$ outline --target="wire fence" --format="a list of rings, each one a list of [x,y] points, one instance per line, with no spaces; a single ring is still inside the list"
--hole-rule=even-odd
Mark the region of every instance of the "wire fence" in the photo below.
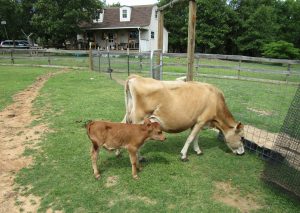
[[[300,82],[300,62],[298,61],[258,58],[239,56],[209,55],[207,54],[196,54],[194,74],[194,80],[214,84],[224,92],[228,106],[234,115],[236,119],[243,122],[245,126],[245,138],[244,142],[247,149],[252,152],[271,162],[284,159],[284,162],[294,162],[298,165],[300,156],[299,148],[292,148],[298,143],[291,143],[285,148],[278,149],[278,143],[281,137],[280,130]],[[162,58],[159,54],[153,54],[155,58],[151,58],[151,53],[138,53],[130,55],[112,52],[109,59],[107,53],[102,52],[101,54],[94,53],[94,70],[102,72],[106,72],[109,60],[111,65],[112,75],[118,78],[125,80],[129,74],[138,74],[147,77],[154,77],[151,67],[152,63],[159,65],[162,64],[163,71],[161,71],[160,79],[167,80],[175,80],[186,75],[186,54],[163,54]],[[299,178],[300,166],[293,166],[291,172],[288,167],[284,167],[285,164],[280,164],[281,168],[290,173],[286,174],[281,173],[278,177],[274,176],[266,178],[299,195],[299,188],[293,186],[300,181],[294,181],[294,177]],[[283,180],[284,175],[289,177]],[[292,125],[299,125],[297,122]],[[296,128],[288,127],[292,130]],[[293,151],[286,151],[293,149]]]
[[[300,61],[258,58],[239,56],[200,54],[195,54],[194,73],[194,80],[214,84],[223,91],[228,105],[236,120],[242,121],[245,126],[245,144],[248,150],[265,158],[274,160],[283,158],[285,162],[290,158],[299,159],[299,150],[295,148],[296,151],[290,152],[278,150],[277,141],[282,140],[282,125],[285,121],[286,116],[300,83]],[[157,52],[151,56],[151,52],[136,53],[118,52],[92,51],[90,59],[88,51],[35,50],[6,50],[0,49],[0,64],[9,64],[35,66],[64,67],[70,67],[88,70],[90,65],[94,72],[108,73],[113,77],[124,81],[131,74],[137,74],[146,77],[154,77],[166,80],[176,80],[177,78],[186,76],[187,69],[186,62],[186,54],[160,54]],[[298,135],[292,135],[288,133],[289,136],[299,141]],[[294,120],[293,126],[299,127],[298,120]],[[160,72],[159,74],[153,72],[154,68],[159,68]],[[295,172],[299,175],[299,167],[293,167]],[[293,127],[285,124],[285,128],[297,130]],[[286,150],[293,149],[289,146]],[[296,187],[284,187],[290,189]],[[281,184],[287,185],[287,182]]]

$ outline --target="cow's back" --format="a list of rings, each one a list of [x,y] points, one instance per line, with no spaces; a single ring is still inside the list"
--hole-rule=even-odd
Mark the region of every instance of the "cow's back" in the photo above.
[[[159,81],[149,78],[145,78],[137,76],[134,76],[127,81],[127,91],[131,97],[130,104],[126,103],[127,111],[126,120],[135,123],[141,122],[144,117],[150,117],[158,121],[161,125],[163,130],[167,132],[181,132],[191,127],[200,120],[205,122],[209,122],[215,119],[219,118],[223,120],[232,117],[226,105],[223,93],[217,88],[211,84],[196,82],[168,81]],[[134,120],[131,119],[135,116]]]

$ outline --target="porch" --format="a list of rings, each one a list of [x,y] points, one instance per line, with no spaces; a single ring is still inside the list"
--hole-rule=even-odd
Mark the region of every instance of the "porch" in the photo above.
[[[148,30],[143,30],[136,28],[132,28],[128,29],[99,29],[91,31],[87,31],[86,35],[88,42],[92,42],[94,48],[102,50],[108,49],[113,50],[127,50],[127,49],[140,51],[142,49],[146,49],[142,47],[141,48],[141,44],[145,44],[145,42],[143,38],[148,34]],[[140,40],[143,39],[142,41]]]

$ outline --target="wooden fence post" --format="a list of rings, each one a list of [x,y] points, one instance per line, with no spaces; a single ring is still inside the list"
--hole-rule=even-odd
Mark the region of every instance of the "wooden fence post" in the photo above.
[[[11,53],[11,64],[14,64],[13,49],[12,48]]]
[[[99,61],[98,59],[99,66],[98,71],[101,72],[101,56],[99,52],[98,53],[98,57]]]
[[[129,55],[129,46],[127,49],[127,67],[128,77],[130,74],[130,68]]]
[[[140,72],[142,72],[142,68],[143,70],[142,65],[142,55],[140,53],[139,58],[140,64],[139,62],[140,66]]]
[[[286,78],[286,82],[288,82],[288,78],[291,74],[291,64],[288,64]]]
[[[48,65],[51,65],[50,56],[51,53],[49,51],[48,55],[48,59],[47,57],[48,63]]]
[[[91,42],[90,41],[89,48],[89,68],[92,72],[93,70],[93,55],[91,46]]]
[[[239,60],[238,71],[238,79],[240,79],[240,75],[241,67],[241,60]]]
[[[163,36],[164,20],[164,15],[163,11],[159,10],[158,13],[158,42],[157,46],[159,50],[163,53]],[[156,57],[157,57],[156,61],[156,65],[159,66],[161,62],[160,59],[160,51],[157,51]],[[155,69],[154,79],[159,79],[160,74],[158,72],[161,70]]]
[[[187,61],[188,61],[187,66],[188,68],[186,81],[193,81],[194,56],[195,44],[195,36],[196,18],[196,4],[195,0],[189,0],[189,14],[188,33],[188,39],[187,58],[188,56]]]

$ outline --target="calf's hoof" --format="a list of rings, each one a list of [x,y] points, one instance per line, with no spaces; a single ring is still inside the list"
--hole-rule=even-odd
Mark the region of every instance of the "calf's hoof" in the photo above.
[[[139,158],[139,162],[141,162],[142,163],[147,161],[145,157],[141,156]]]
[[[96,174],[94,175],[96,180],[99,180],[101,176],[99,175],[101,174]]]
[[[138,180],[140,178],[136,175],[133,175],[133,179]]]

